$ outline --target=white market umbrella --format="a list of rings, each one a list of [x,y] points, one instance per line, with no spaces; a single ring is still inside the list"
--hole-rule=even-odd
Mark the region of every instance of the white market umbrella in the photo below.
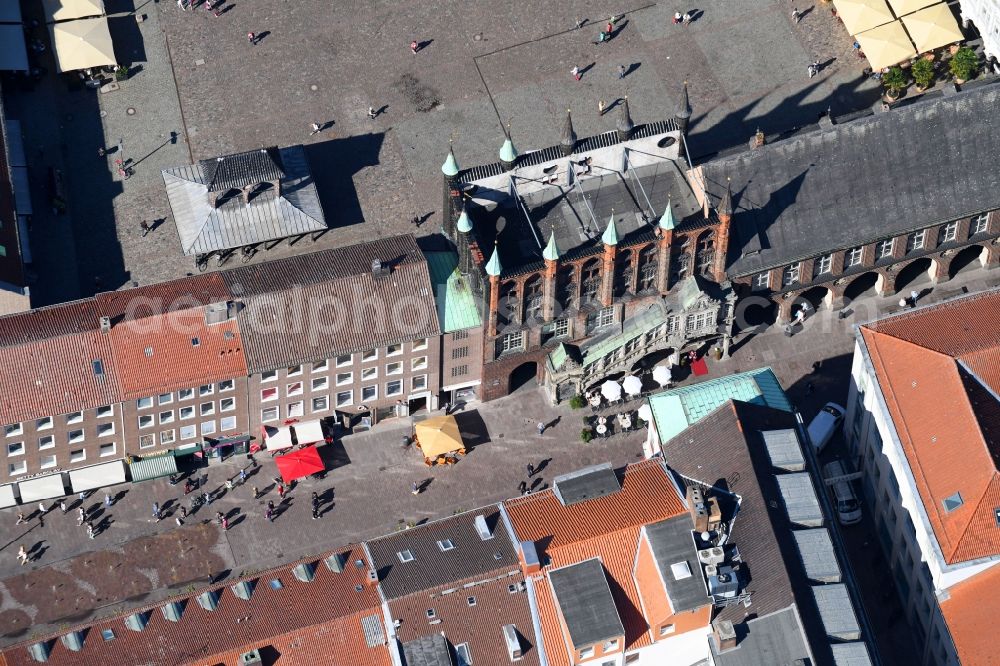
[[[622,387],[627,394],[631,396],[636,396],[642,393],[642,382],[640,378],[631,374],[623,379]]]
[[[901,19],[908,34],[919,52],[925,52],[963,40],[964,36],[947,4],[940,3],[905,16]]]
[[[638,418],[642,420],[647,423],[651,423],[653,419],[652,412],[651,408],[648,402],[643,404],[639,407],[637,412]]]
[[[622,388],[620,384],[612,380],[607,380],[601,387],[601,394],[609,401],[615,401],[621,398]]]
[[[48,28],[56,58],[57,69],[63,72],[116,64],[115,56],[107,21],[104,17],[50,24]]]
[[[667,386],[672,380],[672,373],[669,367],[664,365],[657,365],[653,370],[652,374],[654,381],[655,381],[662,386]]]
[[[105,10],[102,0],[41,0],[44,10],[47,22],[61,21],[103,15]]]

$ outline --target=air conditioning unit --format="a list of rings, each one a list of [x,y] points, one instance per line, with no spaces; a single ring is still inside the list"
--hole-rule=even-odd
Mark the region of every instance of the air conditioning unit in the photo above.
[[[713,548],[698,550],[698,556],[699,562],[704,565],[715,564],[721,564],[724,560],[724,550],[720,547],[713,547]]]
[[[704,567],[706,577],[710,578],[716,576],[718,572],[718,567],[714,564],[709,564]]]

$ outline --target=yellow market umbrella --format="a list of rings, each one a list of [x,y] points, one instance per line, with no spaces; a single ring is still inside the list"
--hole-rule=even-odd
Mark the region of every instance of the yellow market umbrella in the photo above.
[[[112,42],[106,18],[91,18],[48,25],[58,70],[63,72],[116,64]]]
[[[884,0],[834,0],[835,6],[840,17],[849,33],[856,34],[887,23],[893,21],[895,17]]]
[[[917,55],[904,28],[898,20],[888,24],[855,35],[873,70],[879,70],[899,63]]]
[[[431,417],[415,424],[415,431],[418,442],[425,458],[434,459],[441,455],[459,450],[464,447],[456,419],[452,416]]]
[[[964,37],[955,18],[950,9],[945,3],[940,3],[905,16],[901,19],[909,35],[919,52],[924,52],[963,40]]]
[[[900,17],[931,5],[939,0],[888,0],[889,4],[896,15]]]
[[[105,14],[102,0],[43,0],[42,2],[47,22],[67,20],[95,16],[99,16]]]

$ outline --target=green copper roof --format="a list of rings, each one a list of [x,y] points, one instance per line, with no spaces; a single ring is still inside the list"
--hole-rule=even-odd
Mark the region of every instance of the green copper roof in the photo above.
[[[499,157],[501,161],[511,163],[515,161],[518,155],[517,151],[513,144],[511,139],[508,136],[505,140],[499,152]]]
[[[438,317],[444,332],[448,333],[481,325],[481,319],[472,290],[457,268],[458,260],[457,254],[450,252],[426,252],[426,257],[431,279],[434,284],[434,294],[438,312]]]
[[[719,378],[676,389],[669,390],[653,395],[649,399],[655,425],[661,442],[666,442],[732,399],[791,412],[793,409],[772,370],[766,367],[751,371]]]
[[[602,242],[606,245],[617,245],[618,241],[618,235],[614,216],[613,213],[608,223],[607,228],[602,236]]]
[[[559,258],[559,252],[554,235],[554,231],[551,231],[548,243],[543,251],[543,259],[551,261],[557,261]]]
[[[557,371],[561,370],[568,357],[568,352],[564,343],[559,343],[559,345],[549,353],[548,358],[550,364],[553,370]]]
[[[473,229],[472,224],[470,219],[465,209],[463,209],[458,219],[457,224],[457,228],[459,232],[465,233],[469,233]]]
[[[445,176],[452,177],[457,175],[459,171],[459,167],[454,155],[453,150],[449,147],[449,152],[446,159],[441,168],[442,171]]]
[[[659,227],[664,230],[672,230],[677,226],[672,211],[672,207],[668,198],[668,203],[664,212],[659,221]]]
[[[486,271],[488,275],[498,277],[502,272],[502,266],[499,259],[497,246],[495,246],[492,254],[486,266]]]

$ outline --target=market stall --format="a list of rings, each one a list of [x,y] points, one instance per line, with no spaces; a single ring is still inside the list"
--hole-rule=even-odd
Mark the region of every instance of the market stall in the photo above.
[[[325,466],[315,446],[306,446],[275,458],[275,462],[283,480],[288,482],[325,471]]]
[[[454,416],[440,416],[427,419],[414,424],[416,445],[423,453],[426,464],[447,464],[456,460],[455,456],[465,455],[466,451],[457,422]]]

